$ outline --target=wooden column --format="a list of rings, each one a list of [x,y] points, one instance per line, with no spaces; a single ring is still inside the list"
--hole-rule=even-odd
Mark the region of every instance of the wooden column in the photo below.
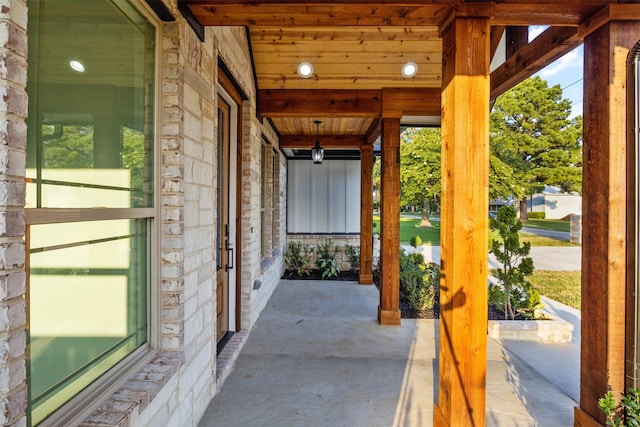
[[[485,426],[488,251],[488,185],[489,163],[489,18],[455,18],[443,31],[442,150],[442,179],[440,325],[438,403],[434,408],[434,426]]]
[[[400,118],[382,118],[382,159],[381,182],[381,252],[380,259],[381,267],[380,290],[380,303],[378,313],[378,320],[381,325],[400,325],[399,294],[399,258],[400,242],[399,238],[400,190]]]
[[[373,282],[372,261],[373,255],[373,193],[373,144],[363,144],[360,149],[361,159],[361,201],[360,224],[360,266],[359,283],[363,285],[371,285]]]
[[[627,95],[627,63],[630,50],[640,38],[640,22],[610,22],[586,37],[584,43],[584,110],[583,189],[582,296],[580,406],[575,409],[575,426],[604,425],[605,419],[597,404],[598,399],[611,389],[617,397],[625,388],[625,335],[632,336],[633,331],[625,331],[626,291],[626,210],[628,205],[626,186],[627,168],[626,157],[627,131],[625,118],[628,112]]]

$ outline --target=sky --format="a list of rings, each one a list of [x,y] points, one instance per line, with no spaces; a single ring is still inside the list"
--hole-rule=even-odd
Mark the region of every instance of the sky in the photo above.
[[[563,97],[572,100],[572,116],[583,115],[583,45],[580,46],[566,54],[534,75],[539,76],[548,82],[550,87],[559,84],[563,91]],[[530,27],[529,40],[534,38],[548,27],[537,26]]]

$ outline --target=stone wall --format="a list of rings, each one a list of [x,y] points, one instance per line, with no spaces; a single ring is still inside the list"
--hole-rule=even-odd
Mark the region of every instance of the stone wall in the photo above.
[[[285,237],[286,187],[286,161],[282,155],[277,155],[279,176],[271,177],[278,187],[272,253],[268,263],[262,262],[260,254],[260,179],[260,151],[263,135],[277,147],[277,137],[273,129],[256,118],[256,96],[246,33],[243,28],[206,28],[204,42],[200,42],[180,13],[175,0],[162,0],[176,18],[175,22],[160,24],[160,80],[156,85],[161,92],[158,106],[159,191],[157,282],[152,283],[151,311],[153,320],[151,343],[154,349],[130,377],[120,378],[122,385],[99,402],[81,424],[85,426],[164,425],[195,425],[205,411],[221,379],[215,372],[229,371],[218,366],[216,355],[215,233],[213,229],[217,218],[215,194],[216,168],[218,60],[222,61],[248,99],[243,102],[241,178],[237,188],[241,195],[241,246],[237,251],[241,272],[239,288],[241,327],[244,331],[237,334],[235,356],[282,275]],[[26,333],[25,214],[26,116],[29,107],[25,90],[27,75],[27,8],[24,0],[0,0],[0,93],[0,214],[0,420],[4,426],[26,425],[27,392],[26,375]]]
[[[27,390],[26,379],[26,313],[25,296],[26,288],[25,261],[25,218],[24,214],[25,194],[26,136],[27,96],[25,91],[27,72],[27,15],[26,2],[22,0],[0,0],[0,95],[0,172],[0,424],[5,426],[26,425]]]
[[[339,252],[336,257],[340,271],[347,271],[352,270],[348,256],[346,254],[344,249],[347,244],[359,248],[360,246],[360,234],[325,234],[321,235],[307,234],[289,234],[287,237],[287,242],[299,242],[308,245],[313,249],[312,262],[312,268],[316,269],[317,252],[316,248],[321,244],[325,243],[329,240],[331,240],[331,246],[334,250],[337,246]]]

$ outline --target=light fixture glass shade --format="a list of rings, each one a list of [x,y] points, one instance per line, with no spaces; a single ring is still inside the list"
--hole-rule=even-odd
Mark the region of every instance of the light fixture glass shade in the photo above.
[[[403,77],[406,78],[411,78],[415,76],[417,74],[418,68],[417,64],[413,62],[407,62],[407,63],[403,65],[401,72]]]
[[[324,150],[321,146],[319,140],[317,140],[315,145],[313,149],[312,150],[312,159],[314,164],[321,164],[323,160],[324,154]]]
[[[313,74],[314,69],[312,64],[308,62],[302,62],[298,65],[297,70],[297,72],[299,76],[306,79],[306,78],[310,78]]]

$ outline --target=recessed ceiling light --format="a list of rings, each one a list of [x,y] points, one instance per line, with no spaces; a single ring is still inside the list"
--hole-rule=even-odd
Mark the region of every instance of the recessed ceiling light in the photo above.
[[[79,73],[84,73],[86,69],[85,68],[84,64],[80,61],[76,59],[73,59],[69,61],[69,67],[73,70]]]
[[[405,78],[411,78],[415,76],[417,74],[418,68],[417,64],[413,62],[408,62],[402,66],[402,76]]]
[[[307,62],[301,62],[298,66],[297,68],[297,72],[300,77],[305,78],[310,78],[313,74],[313,65]]]

